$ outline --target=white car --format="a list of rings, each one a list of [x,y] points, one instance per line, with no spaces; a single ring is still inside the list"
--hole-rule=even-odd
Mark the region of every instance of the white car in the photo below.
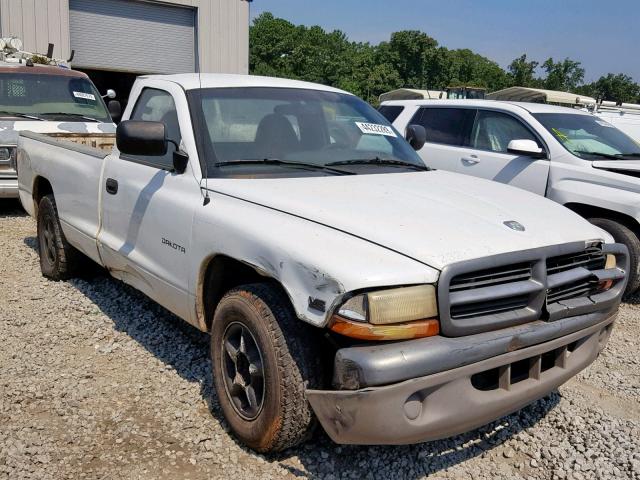
[[[589,113],[574,109],[543,104],[485,100],[428,100],[424,101],[391,101],[382,103],[380,110],[400,132],[405,132],[409,124],[422,125],[426,130],[426,143],[418,153],[429,167],[488,179],[518,187],[546,197],[567,207],[609,232],[617,241],[626,245],[630,251],[631,267],[627,292],[635,292],[640,286],[640,178],[640,145],[608,122]]]
[[[602,230],[555,203],[522,190],[447,172],[428,170],[412,148],[375,109],[349,93],[316,84],[254,76],[191,75],[139,77],[116,135],[117,147],[111,154],[32,133],[22,133],[19,142],[18,167],[21,203],[37,220],[42,274],[57,281],[79,274],[87,257],[107,268],[110,274],[135,287],[200,330],[211,332],[211,356],[216,397],[233,433],[246,444],[260,451],[282,450],[306,439],[317,418],[335,442],[369,444],[408,443],[440,438],[466,431],[516,410],[545,395],[594,361],[608,339],[626,281],[627,250]],[[411,141],[419,149],[424,132],[415,127]]]

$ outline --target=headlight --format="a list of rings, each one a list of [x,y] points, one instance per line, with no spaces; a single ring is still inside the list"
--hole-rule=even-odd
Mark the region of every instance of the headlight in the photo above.
[[[13,157],[15,148],[11,147],[0,147],[0,162],[7,163],[9,163]]]
[[[435,317],[438,315],[435,289],[431,284],[411,287],[391,289],[361,294],[353,297],[343,304],[338,311],[339,315],[352,320],[370,323],[376,325],[392,324]]]
[[[439,324],[436,318],[438,314],[435,287],[431,285],[422,285],[417,286],[391,289],[365,293],[352,297],[341,306],[332,318],[331,329],[339,333],[356,338],[384,340],[403,339],[435,335],[439,332]]]

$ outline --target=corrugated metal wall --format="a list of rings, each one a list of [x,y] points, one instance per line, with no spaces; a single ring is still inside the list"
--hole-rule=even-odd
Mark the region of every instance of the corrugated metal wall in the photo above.
[[[197,7],[198,17],[197,31],[200,66],[202,72],[248,73],[249,48],[248,39],[249,17],[249,3],[244,0],[165,0],[156,3],[169,3]],[[22,38],[27,50],[45,53],[49,42],[56,44],[54,53],[57,58],[68,58],[70,53],[69,18],[69,0],[0,0],[0,34],[4,36],[16,35]]]
[[[26,50],[45,54],[49,43],[55,43],[54,57],[67,59],[70,53],[69,43],[68,0],[0,0],[0,35],[5,36],[16,35],[22,39]]]

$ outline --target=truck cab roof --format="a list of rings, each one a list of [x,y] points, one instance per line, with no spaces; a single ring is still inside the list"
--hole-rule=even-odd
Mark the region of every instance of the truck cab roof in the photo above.
[[[33,66],[27,66],[24,64],[19,64],[11,62],[4,62],[0,61],[0,74],[4,73],[33,74],[60,76],[83,78],[89,78],[85,73],[57,66],[53,66],[37,64]]]
[[[314,83],[295,80],[251,75],[231,74],[192,74],[159,75],[145,76],[138,77],[139,79],[150,80],[158,80],[170,82],[178,84],[185,90],[190,90],[202,88],[246,88],[257,87],[290,88],[304,89],[333,92],[352,95],[350,93],[339,89]]]

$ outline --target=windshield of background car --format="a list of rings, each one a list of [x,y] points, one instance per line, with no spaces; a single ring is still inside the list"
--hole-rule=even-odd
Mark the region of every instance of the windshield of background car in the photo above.
[[[2,73],[0,79],[0,119],[14,113],[34,116],[50,121],[88,121],[84,117],[88,117],[103,122],[112,122],[100,95],[91,82],[85,78],[59,75],[52,75],[13,73]]]
[[[539,113],[533,115],[566,149],[576,156],[589,160],[608,158],[617,159],[637,158],[640,154],[640,145],[615,127],[607,122],[595,116],[588,115],[564,113],[560,114],[554,113]]]
[[[410,146],[379,112],[359,98],[347,94],[305,89],[249,87],[239,88],[204,89],[190,92],[189,98],[203,124],[198,133],[203,137],[209,172],[218,164],[226,162],[260,161],[266,159],[305,163],[321,166],[331,163],[358,160],[380,159],[407,162],[424,168],[424,163]]]

